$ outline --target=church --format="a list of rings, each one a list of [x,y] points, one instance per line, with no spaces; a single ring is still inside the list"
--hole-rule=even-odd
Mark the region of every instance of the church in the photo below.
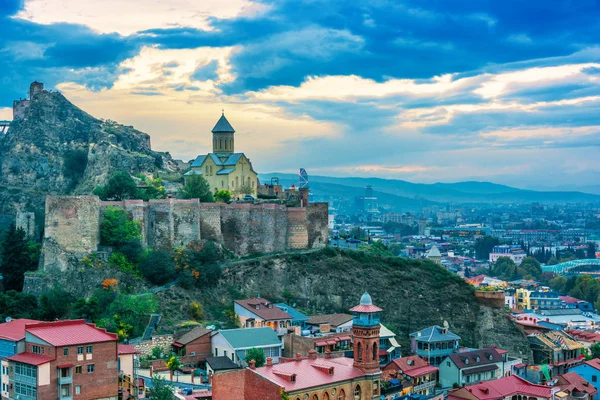
[[[223,190],[227,190],[231,192],[233,198],[240,198],[247,194],[257,197],[258,184],[258,175],[254,170],[250,161],[244,153],[235,153],[235,140],[234,133],[236,132],[223,113],[218,121],[212,130],[213,148],[212,153],[197,156],[191,165],[191,170],[186,173],[185,178],[194,174],[203,176],[208,182],[213,191]]]

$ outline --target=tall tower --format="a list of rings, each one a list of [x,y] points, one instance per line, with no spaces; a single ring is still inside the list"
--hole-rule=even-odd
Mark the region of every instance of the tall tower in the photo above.
[[[225,116],[224,117],[224,111],[222,115],[212,130],[213,136],[213,153],[218,154],[230,154],[234,153],[234,135],[235,131]]]
[[[364,373],[380,373],[379,359],[380,327],[380,313],[382,309],[372,304],[371,296],[365,291],[360,300],[360,304],[349,310],[353,313],[353,325],[352,327],[354,339],[354,367],[361,369]]]

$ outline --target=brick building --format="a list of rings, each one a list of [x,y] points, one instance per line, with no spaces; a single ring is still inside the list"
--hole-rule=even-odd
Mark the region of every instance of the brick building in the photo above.
[[[353,313],[354,358],[341,357],[337,358],[318,358],[315,350],[310,351],[307,359],[298,354],[295,358],[275,365],[269,357],[265,366],[256,369],[252,360],[249,367],[242,370],[217,373],[213,376],[213,398],[221,400],[245,399],[280,400],[285,393],[290,400],[319,400],[324,399],[351,400],[379,399],[381,374],[378,355],[379,345],[380,315],[381,309],[373,305],[370,295],[365,293],[362,297],[359,305],[351,309]]]
[[[263,298],[255,298],[243,300],[235,300],[234,305],[234,309],[240,328],[270,327],[281,335],[287,333],[287,328],[291,327],[292,323],[292,316],[276,306],[269,301]]]
[[[82,320],[66,320],[25,325],[25,351],[7,358],[10,385],[9,394],[10,398],[18,398],[22,400],[49,399],[79,399],[83,400],[102,399],[118,399],[118,375],[117,336]]]
[[[186,357],[190,358],[193,357],[194,362],[204,361],[208,357],[212,356],[211,343],[211,331],[203,327],[199,326],[177,337],[172,344],[173,349],[176,354],[181,357]]]
[[[424,360],[418,356],[408,356],[397,359],[394,359],[382,368],[382,375],[385,380],[396,379],[409,383],[412,388],[412,393],[427,395],[435,394],[435,387],[437,383],[438,368],[430,365]]]

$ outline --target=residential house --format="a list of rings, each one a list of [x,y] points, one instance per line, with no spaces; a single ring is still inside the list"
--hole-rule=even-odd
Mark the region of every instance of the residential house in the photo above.
[[[380,324],[380,349],[379,351],[380,365],[386,365],[391,361],[400,357],[400,345],[396,339],[396,334],[382,324]]]
[[[172,344],[173,351],[179,356],[181,357],[184,363],[197,363],[203,361],[208,357],[212,355],[211,340],[211,335],[212,331],[198,325],[189,331],[179,335],[176,335],[176,338]]]
[[[425,258],[430,260],[440,265],[441,265],[441,262],[442,256],[437,246],[433,245],[430,250],[426,253]]]
[[[275,306],[288,314],[293,318],[291,322],[292,326],[299,326],[301,330],[306,329],[306,324],[309,319],[309,317],[292,307],[284,303],[276,303]]]
[[[354,314],[353,328],[354,346],[353,359],[344,357],[334,358],[318,358],[315,350],[311,350],[307,359],[299,355],[276,365],[270,357],[264,367],[256,368],[253,361],[250,362],[250,367],[242,370],[217,373],[213,376],[213,398],[221,400],[281,400],[284,396],[290,400],[355,399],[379,399],[381,394],[381,373],[378,360],[380,317],[381,309],[373,304],[370,296],[366,292],[361,298],[359,305],[350,309]]]
[[[241,368],[240,366],[232,361],[229,357],[221,356],[217,357],[206,357],[206,368],[208,376],[212,376],[215,372],[224,371]]]
[[[341,313],[336,314],[328,314],[311,316],[307,322],[307,325],[311,331],[315,332],[324,333],[337,332],[335,333],[346,332],[350,332],[352,329],[352,315]]]
[[[382,368],[382,376],[384,380],[397,379],[410,381],[412,388],[412,393],[428,395],[434,394],[439,368],[431,366],[424,360],[418,356],[409,356],[392,360]]]
[[[292,316],[279,308],[269,301],[263,298],[252,298],[254,299],[238,300],[234,301],[234,309],[240,328],[256,328],[266,326],[271,328],[281,335],[287,333],[287,328],[292,325]]]
[[[590,347],[594,344],[600,342],[600,333],[591,331],[586,331],[573,329],[571,330],[565,330],[565,332],[573,337],[578,341],[582,343],[586,349]]]
[[[543,365],[547,364],[551,366],[548,379],[558,375],[564,374],[570,368],[582,362],[584,358],[583,352],[584,346],[569,335],[562,331],[551,331],[546,333],[535,333],[527,336],[528,340],[533,353],[534,364]]]
[[[520,265],[523,260],[527,255],[526,254],[519,245],[499,245],[494,247],[489,255],[489,262],[494,263],[501,257],[507,257],[511,259],[516,265]]]
[[[212,355],[215,357],[224,356],[229,358],[235,363],[241,366],[246,366],[246,354],[248,350],[255,348],[262,349],[266,357],[272,358],[274,363],[278,363],[281,353],[283,344],[273,329],[269,327],[263,327],[259,328],[247,328],[223,330],[213,333],[211,340]]]
[[[597,390],[600,392],[600,359],[596,358],[591,360],[586,361],[569,369],[569,372],[573,372],[576,373],[588,382]]]
[[[494,347],[455,353],[450,355],[445,358],[439,366],[439,381],[442,387],[451,387],[455,384],[462,385],[468,385],[498,378],[504,376],[504,367],[505,357],[498,352]]]
[[[26,319],[15,319],[4,323],[0,324],[0,344],[1,376],[1,394],[2,398],[8,398],[10,385],[8,377],[8,362],[5,358],[25,351],[25,326],[28,324],[37,323],[41,321]]]
[[[564,308],[576,308],[581,310],[585,312],[594,312],[594,306],[589,302],[582,300],[569,296],[558,296],[562,302]]]
[[[136,354],[140,354],[133,345],[129,345],[119,344],[117,347],[119,379],[119,386],[122,392],[130,394],[134,396],[139,394],[139,389],[136,384],[137,380],[135,376],[135,370]]]
[[[570,372],[557,376],[546,384],[552,387],[561,389],[555,395],[556,400],[596,400],[598,392],[598,390],[582,377],[575,372]]]
[[[461,338],[457,335],[449,331],[448,327],[442,327],[435,325],[410,334],[411,342],[411,349],[413,353],[426,360],[430,365],[437,366],[440,364],[442,359],[459,350],[459,343]]]
[[[534,384],[522,378],[515,376],[508,376],[499,379],[483,382],[473,385],[452,390],[448,394],[447,400],[497,400],[502,399],[509,400],[554,400],[553,394],[557,389],[546,386]]]
[[[569,329],[592,330],[600,329],[600,317],[596,314],[586,313],[579,309],[562,309],[538,310],[534,313],[530,314],[548,323],[562,327],[562,329]]]
[[[118,369],[117,336],[82,320],[66,320],[25,325],[25,351],[7,358],[9,366],[9,377],[11,384],[9,391],[9,398],[24,400],[37,399],[70,399],[74,397],[84,400],[99,399],[116,399],[118,395]]]

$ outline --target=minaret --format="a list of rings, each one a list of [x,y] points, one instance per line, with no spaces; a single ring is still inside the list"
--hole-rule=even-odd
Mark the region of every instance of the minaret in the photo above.
[[[218,154],[230,154],[234,153],[234,133],[235,131],[225,116],[223,111],[222,115],[212,130],[213,136],[213,153]]]
[[[380,313],[382,309],[372,304],[371,296],[365,291],[360,300],[360,304],[349,310],[353,313],[353,324],[352,328],[354,339],[354,367],[361,369],[364,373],[380,373],[379,361],[380,325]]]

